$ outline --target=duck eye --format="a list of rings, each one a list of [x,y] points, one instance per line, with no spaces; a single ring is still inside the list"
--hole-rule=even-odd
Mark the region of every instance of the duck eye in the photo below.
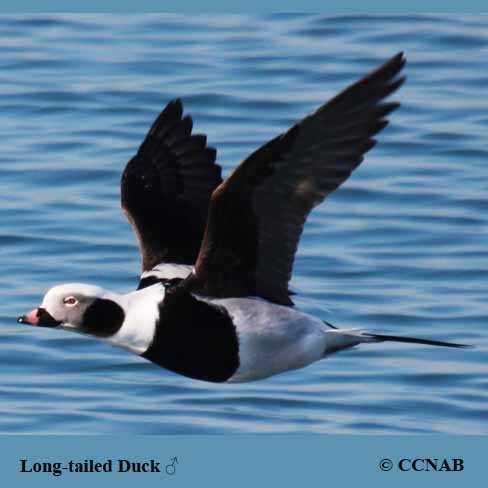
[[[78,302],[76,298],[72,296],[71,296],[63,299],[64,304],[68,306],[73,306],[77,304]]]

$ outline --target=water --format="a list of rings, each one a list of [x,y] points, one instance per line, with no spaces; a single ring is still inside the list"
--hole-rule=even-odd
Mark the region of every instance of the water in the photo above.
[[[305,15],[267,16],[212,15],[208,16],[42,16],[0,17],[0,295],[0,432],[28,433],[242,433],[249,432],[338,433],[488,433],[488,99],[488,16],[325,17]],[[59,282],[88,281],[118,291],[131,290],[138,282],[139,258],[135,240],[119,209],[119,177],[158,111],[173,97],[182,97],[187,111],[193,115],[197,132],[206,132],[226,173],[255,148],[309,112],[348,83],[402,49],[407,54],[407,82],[396,97],[403,104],[360,169],[309,218],[296,261],[293,287],[302,291],[299,306],[340,326],[477,344],[474,350],[454,350],[408,345],[370,345],[341,354],[304,369],[247,385],[215,385],[189,380],[166,371],[125,352],[90,339],[54,330],[36,330],[16,324],[15,317],[37,305],[46,289]]]

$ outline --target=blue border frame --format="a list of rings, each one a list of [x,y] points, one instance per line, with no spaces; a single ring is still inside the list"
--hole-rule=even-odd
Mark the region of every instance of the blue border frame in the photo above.
[[[302,486],[372,486],[376,488],[389,487],[429,487],[442,484],[443,488],[458,487],[461,482],[468,487],[481,485],[484,475],[486,451],[488,437],[411,436],[265,435],[236,435],[232,436],[64,436],[0,436],[1,459],[0,466],[2,486],[33,486],[40,488],[63,484],[71,487],[105,486],[109,483],[121,487],[142,483],[144,487],[187,487],[208,486],[238,488],[269,486],[296,488]],[[118,458],[141,462],[152,459],[161,463],[161,473],[72,473],[65,471],[58,478],[49,473],[19,473],[21,459],[26,459],[29,467],[36,461],[49,462],[61,462],[67,465],[70,459],[79,463],[88,458],[103,463],[110,459],[115,471]],[[445,459],[462,458],[464,467],[463,471],[399,471],[398,462],[403,459],[438,458],[438,467]],[[393,468],[389,471],[382,471],[379,466],[386,457],[392,460]],[[163,468],[172,464],[176,467],[167,475]]]
[[[229,13],[260,12],[309,12],[369,14],[373,13],[392,14],[431,13],[444,13],[461,12],[465,13],[480,12],[488,12],[488,6],[485,0],[466,0],[461,4],[452,0],[436,1],[411,0],[404,3],[396,2],[389,0],[371,0],[366,2],[359,0],[344,0],[332,2],[326,2],[322,0],[268,0],[264,2],[260,0],[233,1],[227,0],[207,0],[203,2],[196,0],[180,0],[171,2],[159,0],[86,0],[82,2],[78,0],[45,0],[40,3],[35,0],[3,0],[0,6],[0,12],[6,13],[23,12],[35,13],[50,12],[84,12],[88,13],[103,12],[136,12],[140,13],[149,12],[225,12]]]
[[[330,436],[326,435],[290,436],[265,435],[205,436],[98,436],[0,436],[0,477],[3,486],[34,486],[38,488],[68,482],[70,487],[116,483],[117,487],[132,486],[136,483],[143,483],[145,487],[170,485],[175,488],[204,485],[241,487],[273,485],[282,488],[301,486],[325,486],[338,483],[342,486],[372,485],[376,487],[430,486],[442,483],[443,488],[458,487],[460,482],[468,486],[481,485],[485,478],[484,472],[488,437],[450,436]],[[113,0],[76,2],[72,1],[50,0],[39,3],[34,0],[5,0],[0,7],[1,13],[100,12],[308,12],[371,14],[376,13],[452,13],[461,10],[465,13],[488,11],[487,1],[469,0],[460,5],[451,1],[427,2],[423,0],[411,0],[405,4],[382,0],[366,2],[355,0],[327,3],[317,0],[304,0],[300,2],[269,0],[265,3],[257,0],[230,3],[223,0],[208,0],[203,4],[195,0],[181,0],[173,3],[150,0],[131,2],[127,0]],[[111,473],[64,473],[59,478],[47,473],[19,473],[20,460],[67,462],[71,459],[79,461],[90,459],[101,461],[124,458],[136,461],[155,459],[162,462],[169,461],[175,456],[179,458],[175,475],[148,473],[131,474]],[[401,458],[464,458],[463,472],[400,472],[397,466]],[[391,458],[395,467],[389,472],[382,472],[378,465],[383,458]]]

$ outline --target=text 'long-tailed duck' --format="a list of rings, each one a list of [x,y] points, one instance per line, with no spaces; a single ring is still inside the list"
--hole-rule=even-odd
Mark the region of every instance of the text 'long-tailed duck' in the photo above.
[[[135,232],[142,257],[142,274],[138,289],[123,296],[92,285],[66,284],[49,289],[40,307],[19,318],[19,322],[46,327],[57,327],[94,336],[127,349],[165,368],[192,378],[214,382],[251,381],[306,366],[338,351],[364,343],[392,341],[454,347],[463,347],[459,344],[338,329],[318,318],[296,311],[288,287],[295,254],[305,221],[310,211],[346,180],[376,142],[372,137],[387,125],[386,116],[398,108],[399,104],[383,101],[403,84],[404,79],[398,76],[406,61],[400,53],[249,156],[222,182],[220,167],[215,162],[216,150],[206,146],[206,135],[192,135],[191,116],[182,117],[183,108],[180,99],[169,103],[154,123],[136,155],[125,168],[121,183],[122,207]]]

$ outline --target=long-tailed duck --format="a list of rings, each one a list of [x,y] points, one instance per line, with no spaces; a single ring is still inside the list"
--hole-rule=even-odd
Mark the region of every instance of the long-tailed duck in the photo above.
[[[346,180],[376,142],[372,137],[387,125],[386,116],[398,108],[399,104],[383,101],[403,84],[404,78],[398,76],[406,61],[400,53],[320,107],[313,113],[251,154],[224,182],[221,177],[221,169],[215,162],[216,150],[206,146],[206,135],[192,135],[192,118],[184,116],[181,100],[171,101],[157,118],[135,156],[126,166],[121,183],[122,207],[135,232],[142,257],[142,273],[138,290],[124,295],[110,292],[96,286],[79,284],[63,284],[49,290],[38,308],[19,318],[20,322],[37,326],[56,327],[97,337],[135,353],[165,368],[192,378],[215,382],[253,381],[306,366],[336,352],[359,344],[392,341],[456,347],[460,344],[339,329],[321,319],[295,310],[288,287],[296,250],[305,221],[310,211]]]

